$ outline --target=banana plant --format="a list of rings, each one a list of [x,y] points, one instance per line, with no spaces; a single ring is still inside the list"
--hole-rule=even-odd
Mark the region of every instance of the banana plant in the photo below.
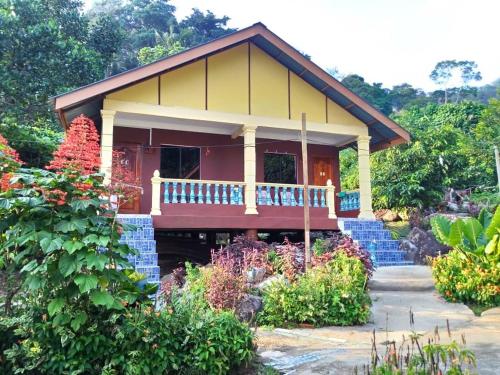
[[[432,230],[437,240],[442,243],[465,253],[484,257],[500,266],[500,206],[497,206],[495,213],[493,215],[485,209],[481,210],[478,218],[469,218],[463,219],[459,218],[453,221],[443,216],[436,216],[431,221]]]

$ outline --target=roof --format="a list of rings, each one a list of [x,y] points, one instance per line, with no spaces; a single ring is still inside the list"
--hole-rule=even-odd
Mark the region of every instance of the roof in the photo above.
[[[251,26],[160,60],[110,77],[52,98],[54,107],[59,113],[62,122],[66,121],[62,113],[100,100],[108,93],[163,73],[174,68],[190,63],[238,44],[249,40],[328,97],[363,122],[368,125],[371,138],[371,149],[375,151],[406,142],[410,140],[410,134],[395,122],[344,86],[337,80],[271,31],[263,23],[257,23]]]

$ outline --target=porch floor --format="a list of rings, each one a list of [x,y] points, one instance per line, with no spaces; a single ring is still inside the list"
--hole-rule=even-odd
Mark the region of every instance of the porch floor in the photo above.
[[[161,204],[162,215],[153,216],[153,224],[156,229],[266,229],[299,230],[304,229],[303,207],[295,207],[257,206],[258,215],[245,215],[245,206],[231,205]],[[311,230],[339,230],[337,219],[328,219],[328,208],[310,207],[310,223]]]

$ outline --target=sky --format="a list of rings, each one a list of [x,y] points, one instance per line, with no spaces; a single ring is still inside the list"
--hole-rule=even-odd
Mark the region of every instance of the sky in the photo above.
[[[226,15],[230,17],[229,27],[243,28],[260,21],[275,33],[294,47],[311,56],[312,60],[323,68],[337,68],[341,74],[357,73],[370,82],[382,82],[385,88],[405,82],[428,91],[437,88],[430,79],[429,75],[437,62],[450,59],[465,60],[475,60],[484,79],[478,84],[489,83],[500,77],[500,30],[499,26],[500,0],[286,0],[170,0],[177,8],[177,18],[181,19],[190,14],[192,8],[209,9],[218,16]]]

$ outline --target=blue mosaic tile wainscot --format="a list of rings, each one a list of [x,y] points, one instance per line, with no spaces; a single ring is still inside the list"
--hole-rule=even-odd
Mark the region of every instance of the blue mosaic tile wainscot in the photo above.
[[[405,253],[399,248],[399,241],[392,239],[390,231],[384,229],[382,221],[372,220],[350,219],[339,219],[338,224],[339,228],[342,232],[347,234],[364,248],[368,250],[371,254],[376,266],[395,266],[410,265],[414,263],[405,260]]]
[[[145,275],[148,283],[159,284],[160,280],[160,269],[158,265],[158,255],[156,249],[156,242],[154,239],[154,231],[151,215],[121,214],[117,216],[118,220],[124,224],[130,224],[135,226],[136,230],[124,232],[119,242],[125,243],[139,252],[139,255],[132,255],[128,257],[129,262],[135,267],[136,271]]]

